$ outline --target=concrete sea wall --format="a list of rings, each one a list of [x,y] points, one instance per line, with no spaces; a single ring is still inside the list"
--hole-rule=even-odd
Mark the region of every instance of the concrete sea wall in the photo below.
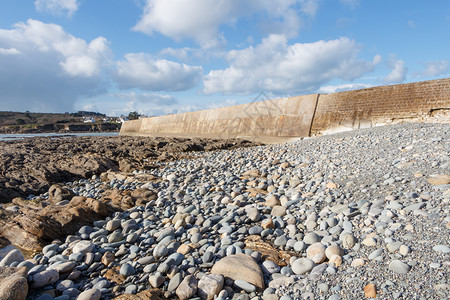
[[[329,94],[316,94],[263,101],[227,107],[147,118],[124,122],[119,135],[181,137],[242,138],[265,141],[273,139],[304,137],[323,133],[329,131],[338,131],[369,127],[405,119],[428,117],[439,111],[450,112],[450,78],[397,85],[375,87],[352,91]]]

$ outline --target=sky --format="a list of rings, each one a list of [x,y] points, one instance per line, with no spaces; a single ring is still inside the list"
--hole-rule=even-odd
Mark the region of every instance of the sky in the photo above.
[[[198,110],[241,104],[268,98],[272,99],[318,93],[330,93],[382,85],[406,83],[450,77],[450,0],[444,0],[207,0],[1,0],[0,5],[0,111],[58,112],[94,111],[113,116],[125,115],[133,111],[149,116]]]

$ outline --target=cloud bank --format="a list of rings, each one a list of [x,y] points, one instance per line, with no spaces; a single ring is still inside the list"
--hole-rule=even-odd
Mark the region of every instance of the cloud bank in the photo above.
[[[149,35],[159,33],[178,41],[185,39],[192,39],[205,48],[214,47],[221,44],[225,40],[219,28],[225,24],[231,26],[235,24],[239,18],[248,17],[259,14],[264,17],[264,22],[260,22],[261,27],[267,34],[274,33],[289,36],[295,36],[301,27],[301,16],[314,17],[319,7],[319,0],[147,0],[141,18],[133,29]]]
[[[242,50],[231,50],[226,56],[231,65],[225,69],[210,71],[204,78],[204,90],[206,94],[218,93],[231,94],[236,93],[245,94],[263,91],[270,91],[276,93],[299,93],[317,90],[323,84],[333,79],[353,80],[372,70],[381,60],[380,56],[375,56],[372,61],[365,61],[357,58],[361,47],[355,41],[344,37],[339,39],[327,41],[320,41],[312,43],[299,43],[288,45],[286,38],[280,35],[271,35],[255,47],[251,46]]]
[[[139,88],[143,90],[158,91],[180,91],[189,89],[198,84],[201,79],[202,73],[202,67],[196,66],[191,66],[170,61],[163,59],[154,59],[151,55],[143,53],[130,53],[125,55],[125,60],[116,62],[116,70],[113,77],[121,89]]]
[[[5,102],[14,103],[17,110],[44,111],[71,111],[74,103],[78,98],[96,95],[105,91],[106,87],[103,79],[100,75],[110,53],[107,40],[101,36],[89,42],[75,37],[65,32],[60,25],[48,24],[31,19],[24,23],[22,22],[16,24],[9,30],[0,29],[0,64],[2,68],[0,75],[0,88],[4,101],[0,105],[0,111],[9,107]]]

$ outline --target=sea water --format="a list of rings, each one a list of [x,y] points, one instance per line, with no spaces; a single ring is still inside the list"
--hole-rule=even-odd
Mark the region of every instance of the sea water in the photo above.
[[[27,138],[41,137],[60,138],[80,137],[83,136],[117,136],[120,134],[117,132],[85,132],[83,133],[47,133],[25,134],[0,134],[0,141],[4,141],[19,140]]]

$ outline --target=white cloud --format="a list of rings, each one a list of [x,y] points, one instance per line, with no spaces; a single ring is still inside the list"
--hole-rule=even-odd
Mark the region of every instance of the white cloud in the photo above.
[[[391,70],[391,72],[385,77],[384,77],[383,81],[388,84],[393,84],[402,83],[406,78],[407,70],[409,70],[405,67],[405,63],[403,60],[399,59],[394,56],[391,56],[388,61],[388,65]]]
[[[62,27],[54,24],[48,24],[29,19],[26,23],[17,23],[10,29],[0,29],[0,44],[2,49],[7,49],[8,54],[16,55],[5,55],[4,50],[0,56],[0,89],[2,93],[2,100],[0,104],[0,110],[13,107],[17,110],[44,111],[71,111],[74,103],[79,97],[97,95],[105,90],[104,82],[99,76],[109,52],[106,39],[100,37],[88,43],[65,32]]]
[[[220,26],[224,24],[234,25],[239,18],[260,14],[264,21],[261,25],[265,32],[293,36],[297,34],[301,26],[301,14],[310,17],[315,15],[319,7],[320,0],[147,0],[141,18],[133,29],[151,35],[157,32],[179,41],[186,38],[195,40],[204,48],[211,48],[223,44],[225,40],[220,31]]]
[[[219,25],[226,21],[231,21],[234,2],[226,0],[147,0],[143,15],[141,19],[133,29],[150,35],[157,32],[177,40],[185,38],[190,38],[202,43],[209,43],[217,39]]]
[[[204,92],[208,94],[220,92],[225,94],[236,93],[252,93],[262,91],[269,91],[279,94],[306,92],[315,91],[323,84],[333,79],[353,80],[360,77],[364,73],[372,71],[374,67],[381,59],[377,54],[372,62],[361,60],[357,57],[361,47],[354,41],[345,37],[339,39],[327,41],[320,41],[313,43],[297,43],[289,46],[286,38],[281,35],[271,35],[255,47],[251,46],[245,49],[229,51],[227,57],[231,65],[226,69],[210,71],[204,78]]]
[[[173,105],[178,103],[176,99],[173,96],[165,94],[149,93],[137,93],[133,91],[128,92],[120,92],[111,95],[114,97],[125,101],[137,103],[153,104],[163,106],[168,106]]]
[[[324,93],[328,94],[346,91],[356,90],[359,89],[363,89],[372,87],[374,86],[370,84],[358,83],[351,83],[347,84],[335,85],[325,86],[321,87],[318,91],[318,93]]]
[[[354,9],[360,4],[360,0],[340,0],[341,3],[351,8],[352,9]]]
[[[4,48],[0,48],[0,54],[5,55],[16,55],[20,54],[20,51],[15,48],[10,48],[6,49]]]
[[[14,25],[14,29],[10,30],[0,30],[0,39],[2,35],[11,43],[17,43],[17,48],[23,47],[20,51],[25,52],[30,52],[33,50],[25,48],[29,46],[43,53],[52,53],[56,55],[55,59],[59,59],[59,64],[66,73],[75,76],[83,76],[90,77],[96,75],[100,72],[101,67],[110,53],[108,46],[108,42],[104,37],[99,37],[88,43],[84,40],[73,36],[65,32],[61,26],[54,24],[49,24],[30,19],[25,23],[20,22]]]
[[[443,61],[430,62],[426,62],[425,66],[425,70],[422,73],[423,76],[439,76],[445,74],[449,69],[449,61],[445,60],[441,60]]]
[[[35,4],[35,8],[39,11],[46,12],[55,15],[62,15],[67,14],[69,17],[73,15],[78,9],[79,4],[77,0],[37,0],[33,3]]]
[[[170,61],[163,59],[156,59],[148,54],[142,53],[130,53],[125,55],[125,60],[116,62],[117,69],[113,77],[118,84],[120,88],[126,89],[139,88],[144,90],[161,91],[180,91],[189,89],[196,85],[201,79],[202,71],[202,67],[198,66],[191,66]]]
[[[316,14],[319,8],[319,4],[320,0],[302,0],[300,1],[301,5],[301,11],[305,14],[314,17]]]

